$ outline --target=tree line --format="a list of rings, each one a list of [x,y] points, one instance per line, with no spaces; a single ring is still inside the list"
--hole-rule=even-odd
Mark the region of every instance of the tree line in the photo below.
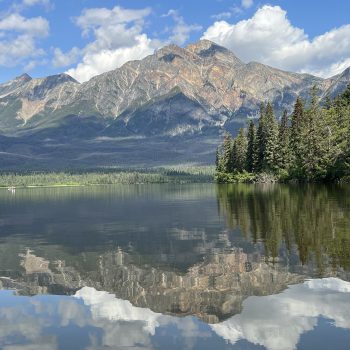
[[[285,110],[281,118],[277,120],[271,103],[262,104],[260,108],[260,115],[257,125],[251,119],[246,130],[242,128],[234,139],[230,134],[226,134],[222,144],[218,147],[216,157],[216,179],[220,182],[233,182],[241,180],[251,180],[258,174],[269,174],[279,180],[295,179],[305,181],[334,181],[338,179],[349,177],[350,171],[350,83],[345,92],[332,100],[327,98],[323,105],[320,105],[316,87],[312,88],[308,104],[301,97],[297,98],[291,116]]]
[[[140,169],[136,171],[126,170],[103,171],[67,172],[12,173],[0,173],[0,187],[10,187],[51,186],[77,186],[100,185],[125,184],[154,183],[200,183],[213,181],[213,167],[180,167],[178,168]]]

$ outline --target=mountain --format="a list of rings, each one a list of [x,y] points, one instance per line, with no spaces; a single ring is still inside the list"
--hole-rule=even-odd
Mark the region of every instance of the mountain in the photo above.
[[[141,60],[128,62],[118,69],[99,75],[81,84],[65,73],[36,80],[24,75],[0,86],[0,133],[8,137],[16,144],[25,144],[27,155],[50,162],[60,163],[61,147],[68,148],[71,155],[62,160],[62,164],[70,161],[77,164],[95,166],[116,164],[148,164],[148,158],[138,159],[123,156],[126,147],[129,155],[141,145],[139,141],[131,142],[132,138],[143,138],[145,149],[154,153],[156,143],[158,148],[160,141],[163,148],[178,139],[180,158],[174,154],[159,158],[160,163],[173,156],[180,162],[194,161],[186,155],[187,148],[181,148],[183,143],[194,138],[206,148],[205,157],[192,155],[196,163],[212,162],[215,145],[225,130],[236,132],[238,128],[245,125],[247,118],[257,116],[261,101],[271,101],[278,114],[284,109],[291,110],[297,95],[301,95],[306,98],[311,87],[317,85],[321,97],[333,96],[344,90],[350,79],[350,68],[338,76],[325,79],[306,74],[290,73],[255,62],[244,63],[229,50],[207,40],[203,40],[182,48],[171,44]],[[11,150],[3,146],[6,156],[11,158]],[[100,155],[98,165],[91,155],[96,153]],[[51,146],[47,142],[56,144],[59,152]],[[123,140],[117,138],[128,138],[128,144]],[[119,152],[117,160],[113,152]],[[81,158],[89,161],[81,163]],[[40,149],[38,154],[33,148]],[[15,149],[21,153],[19,146]],[[212,148],[209,152],[208,143]]]
[[[24,74],[20,76],[15,78],[15,79],[10,81],[6,83],[0,84],[0,97],[2,98],[19,88],[32,79],[28,74]]]
[[[332,98],[334,98],[345,90],[350,81],[350,67],[344,71],[344,72],[329,79],[327,80],[331,81],[331,83],[328,89],[325,91],[324,96],[328,96]]]
[[[81,256],[73,257],[75,266],[70,266],[65,260],[51,261],[36,255],[30,250],[18,255],[15,259],[21,258],[20,269],[5,270],[0,278],[0,287],[7,289],[16,289],[20,295],[50,294],[65,294],[72,295],[83,286],[87,286],[113,293],[119,298],[130,301],[133,306],[150,308],[154,312],[179,316],[193,315],[209,323],[216,323],[224,320],[242,311],[243,302],[250,296],[256,296],[276,294],[286,289],[288,285],[302,282],[307,278],[306,274],[290,273],[286,267],[280,264],[273,266],[264,262],[251,262],[247,270],[247,259],[251,259],[253,255],[248,255],[241,249],[236,248],[230,253],[213,254],[212,257],[203,259],[203,262],[191,266],[187,272],[182,274],[174,270],[132,263],[135,258],[120,250],[113,252],[105,252],[98,257],[90,259],[91,270],[87,270]]]

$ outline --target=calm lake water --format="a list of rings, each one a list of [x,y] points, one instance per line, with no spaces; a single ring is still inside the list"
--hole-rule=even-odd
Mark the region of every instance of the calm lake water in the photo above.
[[[349,349],[350,339],[350,186],[220,185],[209,184],[179,185],[157,185],[103,186],[75,188],[20,189],[14,194],[0,189],[0,350],[27,349],[43,350],[50,349],[244,349],[292,350],[297,349]]]

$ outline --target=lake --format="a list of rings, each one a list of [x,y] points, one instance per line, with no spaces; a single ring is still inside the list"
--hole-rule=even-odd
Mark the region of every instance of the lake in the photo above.
[[[245,349],[291,350],[296,349],[349,349],[350,337],[350,186],[296,185],[265,185],[164,184],[160,185],[135,185],[17,189],[15,193],[0,189],[0,350],[29,349],[42,350],[51,349]]]

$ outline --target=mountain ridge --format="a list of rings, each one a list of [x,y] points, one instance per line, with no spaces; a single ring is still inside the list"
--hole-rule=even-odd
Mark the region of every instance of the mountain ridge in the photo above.
[[[248,117],[254,118],[258,115],[261,102],[271,101],[278,116],[285,109],[290,112],[298,94],[307,99],[311,87],[317,86],[320,98],[337,95],[345,89],[350,80],[350,68],[333,78],[325,79],[306,74],[288,72],[255,62],[243,63],[233,52],[208,40],[202,40],[182,48],[173,44],[164,47],[141,60],[130,61],[118,68],[94,77],[87,82],[81,83],[64,73],[42,78],[33,78],[25,74],[9,82],[0,84],[0,133],[9,137],[22,138],[32,146],[33,142],[44,142],[42,135],[50,134],[50,139],[55,139],[60,145],[62,132],[71,136],[70,147],[76,147],[75,139],[86,144],[94,144],[94,139],[106,137],[135,136],[170,138],[184,138],[203,137],[204,143],[206,138],[215,138],[214,145],[225,131],[235,132],[246,123]],[[77,134],[69,131],[70,125],[72,121],[72,130],[79,130]],[[92,125],[96,126],[95,136],[93,132]],[[55,136],[55,128],[60,131]],[[87,131],[84,138],[85,123]]]
[[[228,119],[256,113],[261,102],[268,100],[272,102],[277,110],[286,109],[290,111],[297,94],[306,96],[312,85],[317,85],[322,95],[339,93],[345,86],[343,74],[326,80],[311,75],[288,72],[255,62],[244,63],[227,49],[207,40],[201,40],[184,48],[174,45],[168,45],[141,60],[127,62],[121,67],[94,77],[81,84],[67,74],[60,74],[42,78],[31,78],[24,74],[21,79],[17,78],[9,85],[17,88],[6,89],[6,94],[2,93],[4,84],[0,84],[0,131],[11,134],[16,132],[16,128],[25,126],[33,117],[38,116],[49,120],[51,115],[62,110],[62,116],[71,114],[84,115],[94,115],[113,119],[118,117],[127,110],[133,111],[154,98],[167,94],[173,89],[177,87],[189,98],[200,103],[207,111],[208,115],[222,115]],[[17,123],[4,122],[3,115],[7,115],[7,119],[17,120]]]

